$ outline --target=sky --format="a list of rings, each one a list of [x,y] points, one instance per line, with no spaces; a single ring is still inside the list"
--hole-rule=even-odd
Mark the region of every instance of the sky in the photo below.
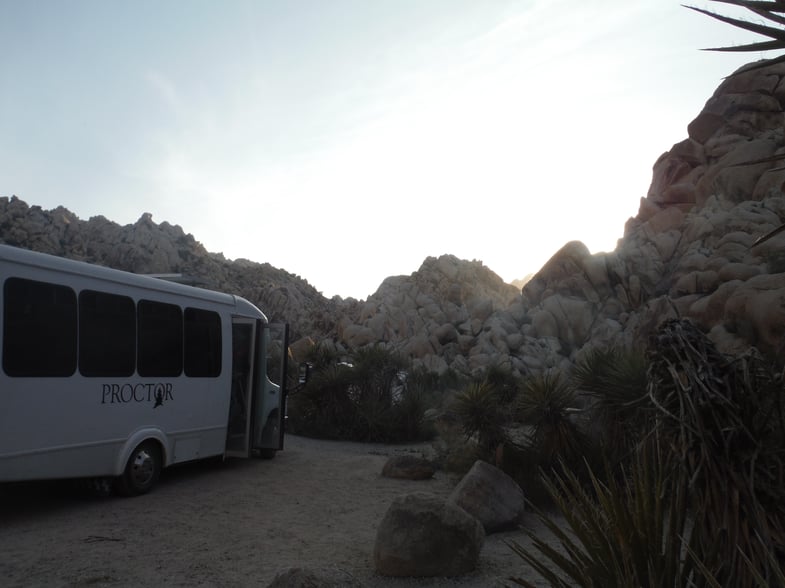
[[[0,0],[0,193],[48,209],[63,205],[84,220],[99,214],[124,226],[151,212],[154,221],[179,225],[212,252],[268,263],[304,278],[324,295],[367,299],[387,276],[415,273],[426,257],[447,254],[481,262],[509,282],[535,272],[568,241],[581,240],[593,253],[613,250],[648,189],[656,158],[687,137],[687,128],[724,77],[743,64],[769,55],[707,52],[701,48],[741,44],[759,38],[664,0],[395,0]],[[731,15],[755,16],[722,4],[697,0],[691,4]]]

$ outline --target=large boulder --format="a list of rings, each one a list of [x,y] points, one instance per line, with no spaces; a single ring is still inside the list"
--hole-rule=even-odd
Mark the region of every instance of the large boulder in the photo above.
[[[477,519],[483,526],[486,533],[491,533],[511,528],[520,523],[525,511],[525,500],[523,491],[515,481],[500,469],[486,462],[478,460],[455,488],[448,498],[448,503],[458,506]]]
[[[407,577],[453,577],[471,572],[476,567],[485,536],[482,525],[477,520],[455,505],[446,503],[438,497],[425,493],[413,493],[396,498],[385,514],[378,529],[373,554],[375,568],[378,573],[386,576]]]

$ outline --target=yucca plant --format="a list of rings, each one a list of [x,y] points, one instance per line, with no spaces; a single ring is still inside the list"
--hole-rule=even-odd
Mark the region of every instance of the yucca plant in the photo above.
[[[503,428],[509,417],[505,414],[500,405],[496,389],[486,381],[475,381],[466,386],[463,390],[456,395],[452,407],[467,438],[477,434],[477,444],[480,456],[488,460],[504,437]]]
[[[649,396],[657,412],[656,431],[672,448],[672,459],[690,472],[690,510],[694,518],[697,556],[704,562],[713,566],[713,572],[723,585],[744,587],[756,585],[749,565],[768,581],[779,572],[770,564],[770,549],[779,563],[785,560],[785,415],[783,403],[784,390],[781,374],[769,368],[754,351],[733,361],[721,355],[706,336],[687,320],[670,320],[661,326],[650,342]]]
[[[730,17],[704,9],[692,6],[686,6],[690,9],[731,25],[769,38],[770,40],[734,46],[709,48],[706,50],[729,52],[758,52],[785,49],[785,19],[785,0],[709,0],[713,2],[731,5],[747,9],[757,16],[777,26]],[[776,57],[763,60],[753,63],[741,69],[738,73],[771,65],[785,61],[785,54]]]
[[[621,476],[607,475],[607,481],[602,481],[590,470],[590,486],[564,467],[562,473],[545,476],[547,489],[553,501],[563,515],[567,529],[539,510],[540,517],[559,543],[559,548],[530,533],[532,548],[528,549],[513,541],[508,545],[553,587],[619,588],[636,587],[646,588],[709,587],[720,588],[710,575],[704,576],[693,558],[684,556],[691,541],[691,527],[687,515],[689,477],[671,467],[665,450],[655,439],[645,443]],[[524,578],[512,577],[509,581],[528,587],[536,586]]]
[[[587,446],[587,438],[578,425],[574,414],[578,411],[574,386],[557,372],[547,372],[527,378],[524,382],[517,404],[517,412],[520,422],[531,427],[530,446],[540,454],[542,464],[554,464],[559,460],[574,462],[582,456]]]
[[[546,522],[564,547],[562,553],[535,539],[534,548],[548,559],[552,567],[537,564],[535,552],[512,547],[554,586],[566,586],[564,576],[583,586],[731,586],[743,588],[781,585],[785,555],[785,398],[782,374],[766,366],[754,351],[733,361],[720,354],[704,334],[687,320],[665,321],[651,339],[648,350],[648,399],[656,417],[649,421],[631,463],[601,482],[590,470],[591,486],[587,488],[576,475],[563,469],[548,484],[549,491],[571,528],[574,538],[551,521]]]
[[[771,574],[768,578],[764,576],[753,561],[743,553],[740,554],[748,568],[756,583],[757,588],[769,588],[772,586],[785,586],[785,570],[782,566],[777,554],[758,536],[758,539],[762,550],[768,553],[768,563]]]
[[[647,363],[644,353],[637,350],[611,347],[592,349],[575,364],[572,374],[572,380],[578,391],[585,394],[592,400],[591,412],[595,430],[599,429],[600,441],[606,456],[615,464],[624,460],[639,442],[642,431],[646,429],[646,422],[651,416],[647,391]]]

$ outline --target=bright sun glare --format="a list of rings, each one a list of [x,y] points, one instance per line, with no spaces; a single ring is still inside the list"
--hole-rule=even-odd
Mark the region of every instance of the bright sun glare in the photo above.
[[[426,257],[447,254],[482,261],[509,282],[536,271],[567,241],[582,240],[593,252],[613,250],[647,190],[656,157],[686,137],[686,127],[725,75],[752,58],[701,53],[699,47],[739,43],[745,37],[681,7],[677,2],[605,0],[590,4],[573,0],[504,0],[490,4],[462,1],[349,3],[342,1],[296,5],[238,1],[226,7],[173,3],[156,7],[155,20],[137,5],[103,5],[78,0],[64,4],[53,2],[44,13],[22,2],[4,7],[0,30],[9,47],[36,47],[0,61],[6,117],[0,119],[0,158],[6,193],[49,209],[62,204],[84,219],[99,214],[122,224],[134,222],[146,211],[157,221],[179,224],[212,251],[268,263],[303,277],[325,294],[367,298],[387,276],[414,272]]]

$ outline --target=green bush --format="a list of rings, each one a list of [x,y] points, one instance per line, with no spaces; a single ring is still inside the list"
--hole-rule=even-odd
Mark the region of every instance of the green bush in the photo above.
[[[290,398],[289,409],[290,430],[295,433],[323,438],[380,442],[401,442],[427,439],[432,433],[423,416],[426,409],[426,396],[419,387],[407,385],[407,364],[397,354],[380,345],[359,350],[349,357],[349,361],[337,362],[334,354],[317,349],[311,359],[312,371],[310,380]]]

